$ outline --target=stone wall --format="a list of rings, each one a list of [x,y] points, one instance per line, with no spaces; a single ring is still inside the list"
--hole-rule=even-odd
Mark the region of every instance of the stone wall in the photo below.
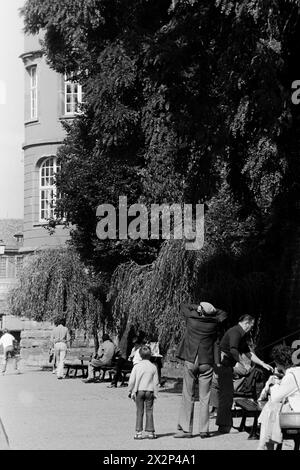
[[[42,367],[49,366],[49,360],[50,338],[54,325],[49,322],[40,322],[24,319],[22,323],[23,328],[21,332],[21,341],[20,343],[22,364],[32,366],[38,366]],[[67,355],[66,361],[67,363],[70,359],[72,362],[82,354],[89,355],[94,352],[94,342],[92,338],[86,337],[85,333],[81,331],[74,332],[71,332],[72,341],[71,342],[71,347]]]

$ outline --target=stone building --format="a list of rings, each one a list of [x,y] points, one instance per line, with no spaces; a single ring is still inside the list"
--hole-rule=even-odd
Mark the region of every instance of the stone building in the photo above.
[[[22,326],[22,322],[17,318],[8,315],[8,310],[7,297],[10,290],[17,283],[20,270],[22,266],[22,261],[23,257],[20,253],[20,247],[22,243],[23,220],[17,219],[2,219],[0,222],[0,330],[7,328],[12,331],[15,336],[19,339]]]
[[[63,119],[72,119],[78,109],[78,103],[81,97],[79,85],[70,82],[50,68],[47,64],[41,48],[39,36],[25,35],[25,52],[20,56],[24,64],[25,77],[25,109],[24,124],[25,128],[24,157],[24,240],[22,252],[27,253],[39,249],[64,245],[68,237],[68,231],[59,224],[51,237],[49,233],[45,228],[48,219],[54,216],[54,210],[56,195],[55,174],[58,170],[56,154],[58,146],[62,143],[65,134],[61,123]]]
[[[21,339],[21,357],[26,364],[46,364],[48,356],[50,334],[53,327],[49,322],[38,322],[13,317],[8,315],[7,296],[9,289],[16,284],[18,272],[24,258],[37,250],[60,247],[64,246],[69,237],[69,232],[63,224],[57,225],[54,233],[50,235],[47,229],[48,220],[55,217],[54,210],[57,193],[55,183],[55,175],[59,170],[57,162],[57,150],[66,135],[61,121],[73,119],[79,111],[79,105],[82,100],[82,89],[79,84],[62,75],[58,74],[47,65],[40,41],[42,36],[26,35],[24,39],[24,52],[19,56],[24,65],[25,100],[24,117],[25,138],[23,146],[24,156],[24,221],[0,221],[0,238],[5,246],[5,254],[0,255],[0,318],[2,318],[1,329],[7,327],[16,337]],[[92,351],[92,342],[81,332],[77,332],[72,347],[73,354],[77,356],[81,347],[90,346]],[[19,234],[19,238],[13,238],[15,234]]]

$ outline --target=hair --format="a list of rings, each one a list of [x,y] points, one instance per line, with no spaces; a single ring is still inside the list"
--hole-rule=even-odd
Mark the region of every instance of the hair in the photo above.
[[[65,326],[66,325],[66,321],[65,318],[63,318],[59,317],[54,320],[54,325],[57,326],[61,325]]]
[[[245,314],[241,316],[238,321],[239,323],[243,322],[247,322],[250,323],[255,322],[255,318],[252,316],[248,314]]]
[[[102,337],[102,341],[104,342],[105,341],[111,341],[110,336],[108,334],[104,333]]]
[[[293,365],[292,358],[293,349],[291,347],[284,345],[280,345],[274,346],[274,347],[271,352],[271,357],[274,361],[277,364],[285,368],[287,368]]]
[[[150,359],[151,355],[151,350],[149,346],[145,345],[143,346],[139,349],[139,353],[142,359]]]

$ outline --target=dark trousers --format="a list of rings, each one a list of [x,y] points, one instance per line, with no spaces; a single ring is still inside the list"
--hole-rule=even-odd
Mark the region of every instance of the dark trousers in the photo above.
[[[122,357],[119,357],[116,361],[116,363],[115,368],[116,372],[113,379],[111,383],[114,385],[117,385],[118,381],[122,381],[122,370],[129,370],[131,369],[133,365],[132,361],[129,361]]]
[[[14,369],[17,370],[18,370],[18,360],[15,353],[13,346],[7,346],[4,350],[4,360],[3,364],[2,373],[5,373],[9,357],[10,359],[11,357],[14,361]]]
[[[233,423],[232,418],[232,412],[231,412],[233,401],[234,392],[233,381],[233,370],[232,366],[226,365],[221,365],[218,369],[219,396],[219,403],[216,422],[217,426],[231,427]]]
[[[154,393],[151,391],[138,391],[136,395],[136,400],[135,398],[136,406],[136,431],[140,433],[143,429],[143,423],[144,411],[146,411],[146,415],[145,432],[154,432],[153,408],[154,402]]]

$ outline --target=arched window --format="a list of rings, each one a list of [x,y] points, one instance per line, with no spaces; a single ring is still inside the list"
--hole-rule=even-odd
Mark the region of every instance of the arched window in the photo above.
[[[55,175],[59,172],[59,167],[57,164],[56,157],[50,156],[43,161],[40,168],[40,220],[44,221],[50,218],[54,218],[54,214],[55,204],[57,196],[57,191],[55,183]]]

